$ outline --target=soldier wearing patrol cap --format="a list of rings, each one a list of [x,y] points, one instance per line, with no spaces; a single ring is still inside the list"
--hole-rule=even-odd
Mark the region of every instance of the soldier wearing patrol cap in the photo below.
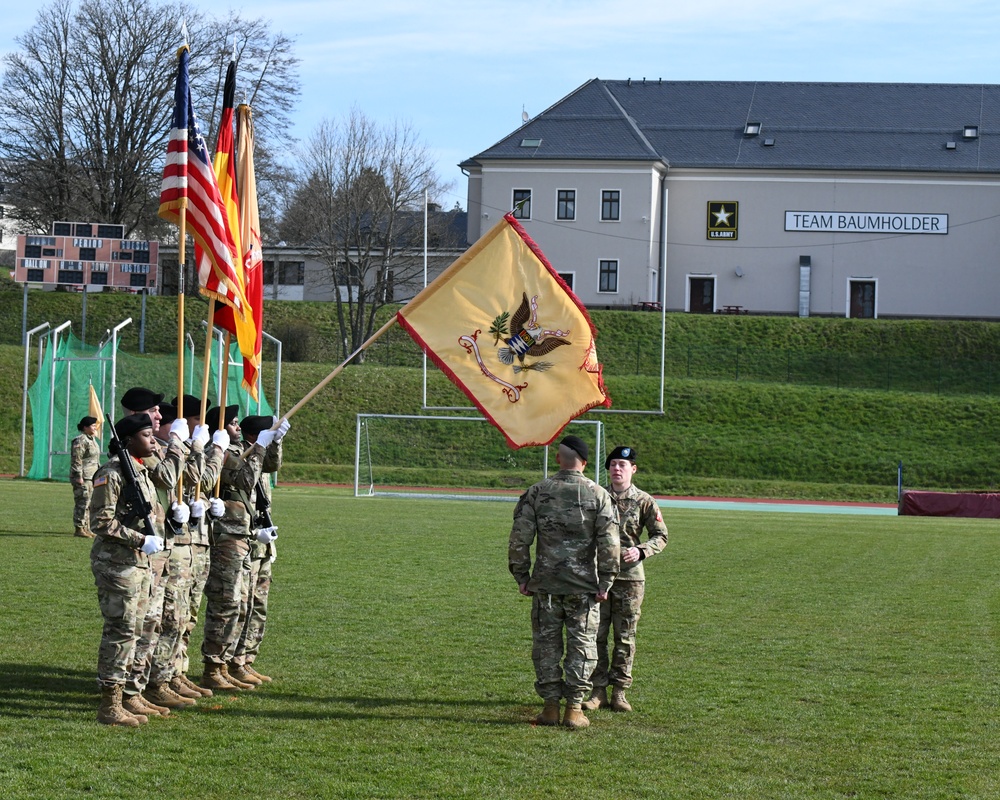
[[[251,542],[249,583],[245,590],[246,598],[246,612],[241,614],[242,628],[234,656],[228,666],[229,674],[244,682],[256,683],[271,682],[270,677],[257,671],[254,666],[265,630],[268,598],[271,581],[271,566],[276,557],[277,528],[270,517],[271,493],[270,475],[280,468],[282,460],[282,439],[276,439],[266,448],[261,477],[250,497],[255,513],[251,528]],[[252,415],[244,418],[240,424],[244,446],[256,444],[260,433],[273,427],[278,420],[272,416]]]
[[[70,479],[74,494],[74,537],[94,538],[89,526],[89,510],[93,486],[93,477],[100,465],[100,446],[96,437],[98,419],[92,416],[84,416],[77,425],[80,434],[72,440],[70,451]]]
[[[632,479],[637,470],[635,448],[619,445],[606,457],[605,466],[609,476],[608,490],[618,512],[620,526],[621,564],[607,603],[602,604],[597,635],[598,661],[592,676],[593,692],[583,708],[590,710],[608,707],[613,711],[624,712],[633,710],[624,693],[632,684],[632,669],[636,647],[636,631],[644,595],[645,580],[643,560],[661,552],[667,544],[668,534],[658,504],[651,496],[634,485]],[[613,649],[608,657],[609,631],[614,628]],[[647,542],[641,542],[640,538],[644,528],[647,533]],[[610,701],[606,693],[609,685],[613,688]]]
[[[96,719],[103,724],[136,727],[148,720],[137,694],[128,692],[126,684],[132,669],[135,651],[150,598],[150,575],[149,558],[163,549],[165,512],[159,501],[145,461],[153,455],[157,447],[152,434],[152,421],[146,413],[123,417],[114,425],[124,451],[111,453],[111,458],[95,473],[89,526],[96,536],[91,551],[91,564],[104,623],[98,657],[98,682],[102,696]],[[142,500],[151,508],[152,533],[147,531],[140,510]],[[129,487],[124,459],[132,460],[137,478],[136,487]],[[179,459],[179,451],[174,451],[168,458]]]
[[[536,677],[535,689],[544,702],[543,711],[534,719],[537,725],[559,725],[561,699],[567,699],[562,724],[570,728],[584,728],[590,724],[581,707],[591,688],[590,678],[597,661],[596,638],[600,602],[606,600],[619,566],[619,542],[616,512],[607,491],[583,475],[589,448],[578,436],[566,436],[561,442],[556,456],[560,469],[557,474],[533,485],[522,495],[516,507],[509,542],[509,567],[521,594],[532,598],[532,656]],[[530,548],[535,542],[535,561],[532,569]]]

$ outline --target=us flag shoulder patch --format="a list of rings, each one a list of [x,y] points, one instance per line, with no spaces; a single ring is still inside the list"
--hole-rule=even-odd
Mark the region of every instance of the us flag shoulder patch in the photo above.
[[[102,476],[95,478],[93,482],[94,487],[105,485],[107,482],[107,475],[102,475]]]

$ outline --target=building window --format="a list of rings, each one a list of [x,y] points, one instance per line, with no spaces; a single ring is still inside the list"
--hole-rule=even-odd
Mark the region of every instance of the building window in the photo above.
[[[147,282],[147,276],[143,274],[137,274],[134,273],[130,275],[129,285],[134,288],[145,287]]]
[[[280,261],[279,264],[278,285],[304,285],[304,261]],[[267,259],[263,264],[263,284],[273,286],[275,282],[275,262]]]
[[[620,221],[620,190],[602,190],[601,217],[601,221]]]
[[[58,283],[63,284],[81,284],[84,282],[82,270],[59,270],[58,275]]]
[[[599,265],[599,292],[617,293],[618,289],[618,260],[600,260]]]
[[[92,247],[81,247],[79,250],[79,260],[92,261],[96,261],[96,249]]]
[[[576,190],[557,190],[557,212],[556,216],[557,220],[570,221],[575,220],[575,202]]]
[[[92,271],[90,275],[90,284],[95,285],[107,285],[108,274],[105,272],[96,272]]]
[[[27,269],[27,282],[45,282],[45,274],[43,269]]]
[[[42,249],[40,245],[25,245],[24,250],[24,258],[42,258]]]
[[[517,219],[531,219],[531,189],[514,189],[512,198],[513,216]]]
[[[560,275],[559,276],[570,290],[573,290],[574,286],[574,273],[569,273],[561,272],[557,274]]]

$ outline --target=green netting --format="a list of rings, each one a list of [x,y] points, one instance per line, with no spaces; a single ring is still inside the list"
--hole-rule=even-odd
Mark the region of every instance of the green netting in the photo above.
[[[28,393],[31,411],[33,440],[31,469],[26,476],[31,479],[68,481],[71,441],[78,433],[76,426],[80,419],[90,413],[90,385],[94,387],[102,409],[116,420],[123,414],[118,400],[130,386],[143,386],[172,398],[177,394],[177,355],[141,356],[117,351],[117,363],[113,365],[114,343],[109,341],[100,348],[84,344],[71,333],[66,333],[53,351],[51,337],[45,347],[38,376]],[[241,386],[243,371],[238,346],[234,344],[230,347],[227,377],[226,404],[239,404],[241,417],[250,414],[273,415],[273,410],[261,387],[259,404]],[[201,396],[205,354],[195,355],[189,345],[184,354],[184,392]],[[223,347],[215,346],[210,355],[209,398],[212,404],[218,403]],[[107,432],[102,431],[101,449],[106,452]]]

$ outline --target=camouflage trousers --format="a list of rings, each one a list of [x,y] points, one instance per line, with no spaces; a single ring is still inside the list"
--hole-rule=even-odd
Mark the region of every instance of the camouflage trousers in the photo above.
[[[143,621],[139,638],[136,644],[132,668],[125,689],[126,695],[142,692],[148,686],[153,656],[161,631],[161,622],[164,600],[165,578],[171,550],[165,550],[149,556],[150,578],[149,601]]]
[[[250,544],[246,537],[238,537],[225,534],[216,535],[211,548],[210,571],[205,587],[206,606],[202,654],[204,661],[219,664],[227,663],[233,658],[242,629],[241,609],[245,615],[246,603],[246,587],[249,581],[250,559]]]
[[[163,583],[164,591],[160,635],[153,655],[149,681],[153,685],[169,682],[177,673],[177,663],[182,641],[182,634],[190,618],[189,605],[192,579],[192,545],[185,544],[179,545],[175,544],[171,550]]]
[[[246,642],[246,654],[245,663],[252,665],[256,660],[265,631],[269,593],[271,585],[272,573],[272,563],[269,557],[262,560],[259,573],[252,594],[252,603],[248,612]]]
[[[241,625],[241,630],[232,661],[237,664],[252,663],[253,659],[249,658],[251,652],[256,656],[260,643],[259,634],[262,634],[262,625],[259,629],[254,620],[257,601],[257,592],[263,564],[271,565],[267,559],[251,558],[250,563],[250,568],[243,594],[243,604],[240,617]]]
[[[544,700],[565,698],[569,703],[581,703],[589,694],[592,686],[590,678],[597,661],[596,637],[599,620],[599,605],[592,594],[559,595],[535,594],[532,599],[532,630],[533,640],[532,657],[536,675],[535,690]],[[565,628],[565,647],[563,634]]]
[[[610,591],[608,601],[600,605],[600,619],[597,635],[597,665],[592,676],[593,687],[612,686],[627,689],[632,685],[632,668],[636,647],[636,631],[644,595],[644,581],[616,581]],[[612,627],[614,631],[613,647],[609,658],[609,632]]]
[[[73,484],[74,502],[73,523],[75,528],[79,529],[90,530],[89,512],[93,488],[92,480],[84,480],[81,485]]]
[[[130,564],[116,563],[114,549],[123,546],[97,539],[91,551],[91,566],[97,588],[98,600],[103,619],[103,627],[98,656],[98,683],[102,686],[125,685],[133,663],[134,652],[150,597],[150,571],[147,567]]]
[[[197,627],[204,591],[210,569],[210,548],[206,545],[191,544],[192,562],[192,577],[188,601],[189,618],[182,632],[179,650],[177,657],[177,669],[186,675],[189,668],[188,650],[191,634]]]

